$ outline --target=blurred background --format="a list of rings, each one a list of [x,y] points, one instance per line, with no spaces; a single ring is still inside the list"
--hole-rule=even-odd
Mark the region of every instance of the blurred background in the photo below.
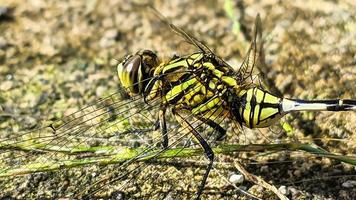
[[[31,0],[26,1],[8,0],[0,0],[0,131],[5,132],[14,132],[41,126],[41,121],[48,121],[62,117],[99,98],[107,96],[117,90],[116,64],[126,55],[142,49],[156,50],[162,57],[180,53],[179,49],[181,42],[172,32],[157,25],[158,20],[142,5],[149,3],[176,25],[183,28],[210,47],[215,53],[233,65],[237,67],[248,48],[255,17],[259,12],[263,23],[264,51],[267,67],[264,71],[267,78],[280,93],[287,97],[306,99],[356,98],[356,2],[351,0],[337,1],[312,0],[308,1],[249,0],[243,1],[187,1],[129,1],[121,0],[53,1]],[[314,199],[351,199],[356,196],[356,186],[349,188],[341,185],[347,181],[355,179],[355,168],[315,158],[311,161],[305,160],[294,167],[288,166],[283,171],[283,176],[296,177],[303,182],[307,176],[314,180],[301,187],[295,187],[290,194],[293,200],[299,198]],[[319,144],[331,151],[350,155],[355,153],[356,145],[356,115],[352,113],[325,113],[301,113],[288,119],[295,129],[297,133],[312,137],[325,137],[347,139],[342,147],[332,143]],[[64,196],[69,192],[56,186],[62,179],[53,184],[43,183],[49,178],[37,178],[32,177],[11,186],[2,186],[3,190],[0,197],[37,197]],[[330,178],[326,181],[318,182],[316,178],[324,178],[317,174],[324,171],[331,177],[341,172],[348,175],[346,179]],[[258,173],[267,175],[271,172],[252,168]],[[218,192],[209,198],[221,197]],[[101,173],[98,167],[94,173]],[[291,179],[292,185],[298,181]]]

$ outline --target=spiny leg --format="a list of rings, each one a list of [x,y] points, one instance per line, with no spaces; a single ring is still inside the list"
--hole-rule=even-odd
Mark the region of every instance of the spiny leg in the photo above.
[[[161,107],[159,111],[159,127],[160,127],[163,139],[163,147],[166,148],[168,147],[168,138],[167,131],[166,120],[165,116],[166,108],[165,106],[161,106]]]
[[[224,137],[225,135],[226,137],[226,130],[223,128],[218,124],[212,120],[207,118],[205,118],[201,116],[194,116],[198,119],[204,123],[208,125],[216,131],[218,132],[218,135],[216,139],[217,141],[221,141]]]
[[[159,88],[163,87],[161,79],[163,77],[159,76],[156,76],[150,80],[143,94],[144,98],[144,102],[148,104],[148,101],[150,101],[154,99],[158,96],[160,95],[160,100],[162,97],[162,92]],[[163,146],[164,148],[168,147],[168,141],[167,128],[166,123],[165,114],[167,107],[164,103],[162,103],[158,114],[158,119],[156,123],[155,130],[161,129],[161,131],[163,139]]]
[[[198,189],[195,199],[200,199],[201,194],[204,189],[208,176],[212,168],[214,159],[214,154],[210,146],[209,145],[201,135],[196,131],[192,125],[177,112],[178,110],[173,109],[173,113],[177,120],[183,127],[187,127],[194,136],[199,142],[202,147],[203,147],[205,154],[209,160],[209,164],[207,166],[206,171],[204,175],[201,183]]]

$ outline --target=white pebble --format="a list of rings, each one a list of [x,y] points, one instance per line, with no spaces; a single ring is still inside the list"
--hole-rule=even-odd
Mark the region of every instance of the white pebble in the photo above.
[[[353,180],[349,180],[347,181],[343,183],[342,182],[342,187],[347,188],[351,188],[356,187],[356,181]]]
[[[229,181],[234,184],[239,184],[243,183],[244,179],[244,176],[240,174],[234,174],[230,176]]]
[[[278,188],[278,189],[282,194],[287,195],[289,194],[289,191],[287,187],[283,185]]]

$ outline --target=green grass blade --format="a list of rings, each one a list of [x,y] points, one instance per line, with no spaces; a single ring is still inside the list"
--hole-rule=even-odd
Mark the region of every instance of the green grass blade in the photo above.
[[[87,147],[89,148],[76,149],[70,152],[73,154],[74,152],[78,154],[88,152],[99,151],[103,152],[100,156],[96,156],[71,160],[63,160],[49,161],[45,163],[34,163],[20,166],[16,168],[10,168],[1,172],[0,177],[5,177],[14,176],[39,172],[52,171],[67,168],[79,167],[91,164],[105,165],[121,163],[134,159],[138,162],[146,161],[154,157],[158,159],[171,158],[180,158],[204,155],[204,150],[200,148],[175,148],[166,150],[161,152],[163,150],[155,150],[147,151],[147,149],[141,148],[128,148],[114,149],[114,147]],[[218,146],[212,149],[216,155],[223,154],[227,155],[239,152],[249,152],[253,151],[257,152],[276,151],[304,151],[319,156],[341,161],[356,166],[356,158],[354,157],[333,154],[309,144],[303,144],[285,143],[283,144],[261,144],[239,145],[238,144],[226,145],[226,144]],[[160,153],[158,157],[156,153]]]

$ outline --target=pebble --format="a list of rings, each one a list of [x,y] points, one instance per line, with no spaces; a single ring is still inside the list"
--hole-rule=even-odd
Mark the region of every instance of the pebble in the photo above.
[[[354,180],[347,180],[346,182],[342,183],[342,187],[347,188],[352,188],[356,187],[356,181]]]
[[[98,86],[96,89],[96,95],[99,97],[104,96],[102,95],[106,92],[104,91],[107,91],[107,87],[102,86]]]
[[[9,74],[6,75],[6,80],[12,80],[13,79],[13,75]]]
[[[278,189],[281,193],[285,195],[289,195],[289,191],[287,187],[283,185],[278,188]]]
[[[234,174],[230,176],[229,181],[234,184],[239,184],[243,183],[244,179],[244,176],[240,174]]]
[[[13,81],[3,81],[0,85],[0,90],[3,91],[7,91],[13,87]]]
[[[296,188],[292,187],[288,187],[288,191],[291,192],[292,196],[295,197],[299,195],[300,193]]]
[[[263,166],[260,168],[261,172],[268,172],[269,169],[268,166]]]
[[[116,44],[116,36],[117,38],[119,33],[118,33],[117,29],[109,29],[111,30],[107,30],[104,34],[104,36],[100,39],[99,43],[100,47],[104,48],[112,46]]]
[[[112,199],[118,200],[125,199],[125,196],[123,192],[119,191],[114,191],[116,192],[112,193],[111,198],[112,196]],[[173,199],[171,198],[168,197],[169,198],[167,199],[167,197],[166,198],[167,200],[168,200],[168,199]]]
[[[0,37],[0,49],[5,49],[6,47],[10,45],[8,41],[3,37]]]
[[[300,177],[302,173],[301,170],[295,170],[293,173],[294,176],[299,177]]]

